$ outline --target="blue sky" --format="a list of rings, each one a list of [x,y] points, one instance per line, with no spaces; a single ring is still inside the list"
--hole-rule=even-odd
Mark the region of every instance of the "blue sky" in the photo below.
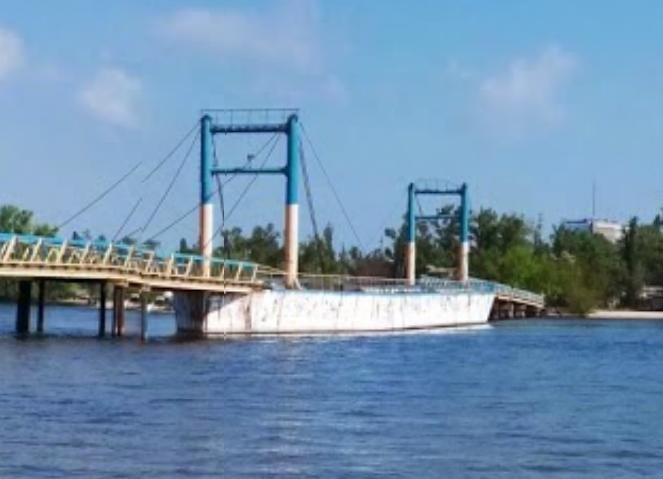
[[[272,1],[230,2],[180,1],[48,2],[4,0],[0,18],[0,203],[14,203],[32,209],[42,220],[58,224],[140,160],[145,174],[195,122],[201,108],[298,106],[301,117],[353,219],[365,248],[376,247],[385,224],[396,224],[404,210],[406,185],[411,179],[434,177],[469,183],[473,207],[490,206],[501,212],[520,212],[534,221],[540,214],[546,225],[590,214],[592,181],[597,183],[597,215],[625,221],[632,214],[649,221],[662,204],[663,44],[663,2],[557,1],[444,2],[436,1]],[[63,231],[83,228],[113,236],[138,197],[144,198],[128,230],[143,224],[181,159],[175,156],[147,185],[137,175]],[[246,228],[269,220],[281,226],[283,186],[276,178],[263,178],[258,181],[229,224]],[[197,197],[197,157],[193,156],[148,230],[154,232],[194,204]],[[341,242],[355,242],[318,169],[310,167],[319,222],[334,224]],[[219,140],[220,160],[234,166],[262,142],[260,138]],[[195,214],[160,238],[172,247],[180,237],[195,238]],[[227,187],[226,201],[231,204],[244,185],[240,180]],[[305,209],[302,218],[304,235],[310,230]],[[282,149],[276,149],[274,162],[283,161]]]

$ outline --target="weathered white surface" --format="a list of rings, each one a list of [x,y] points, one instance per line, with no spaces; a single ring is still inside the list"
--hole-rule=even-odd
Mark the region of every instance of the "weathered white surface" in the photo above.
[[[298,291],[264,291],[243,295],[209,296],[203,300],[201,296],[177,292],[175,303],[178,330],[224,335],[243,334],[289,334],[334,333],[423,329],[487,323],[494,296],[488,293],[445,292],[437,293],[357,293]],[[204,302],[205,313],[201,311]]]

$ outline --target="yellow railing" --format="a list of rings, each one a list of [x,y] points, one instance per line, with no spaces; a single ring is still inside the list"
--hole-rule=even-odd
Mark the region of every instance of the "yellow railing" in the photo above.
[[[0,268],[5,267],[63,269],[73,271],[104,271],[156,279],[198,281],[219,283],[250,284],[261,284],[261,268],[257,263],[216,258],[206,259],[198,255],[175,253],[168,256],[160,256],[153,251],[131,245],[102,241],[68,240],[59,238],[9,234],[0,233]]]

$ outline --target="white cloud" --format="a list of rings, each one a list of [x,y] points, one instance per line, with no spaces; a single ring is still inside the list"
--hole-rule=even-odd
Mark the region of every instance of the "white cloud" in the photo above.
[[[0,80],[1,80],[23,65],[24,61],[24,48],[23,43],[20,37],[12,31],[0,27]]]
[[[479,85],[479,91],[482,113],[490,123],[518,132],[534,123],[550,126],[558,123],[563,115],[563,109],[559,98],[562,88],[566,85],[578,65],[575,56],[555,46],[550,46],[533,58],[521,58],[513,60],[505,70],[482,80]]]
[[[177,11],[162,20],[159,30],[167,36],[197,48],[203,48],[222,60],[232,59],[237,61],[267,63],[297,70],[303,72],[320,69],[322,57],[316,26],[316,14],[314,2],[300,0],[280,2],[273,9],[257,11],[228,8],[202,9],[192,8]]]
[[[117,68],[107,68],[99,71],[92,81],[81,90],[79,100],[88,112],[100,119],[119,126],[130,127],[136,125],[138,120],[137,105],[142,89],[140,80]]]

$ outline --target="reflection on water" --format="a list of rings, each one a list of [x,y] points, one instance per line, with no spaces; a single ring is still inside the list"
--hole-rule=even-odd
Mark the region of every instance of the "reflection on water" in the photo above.
[[[490,327],[423,334],[329,338],[321,337],[250,340],[173,340],[174,322],[170,315],[150,315],[151,340],[146,346],[137,341],[138,316],[128,317],[130,338],[96,340],[96,311],[82,308],[47,308],[46,336],[19,340],[13,336],[13,309],[0,305],[0,477],[177,477],[226,475],[233,477],[295,476],[300,477],[547,477],[555,473],[565,477],[658,476],[663,459],[663,321],[550,321],[506,322]]]

